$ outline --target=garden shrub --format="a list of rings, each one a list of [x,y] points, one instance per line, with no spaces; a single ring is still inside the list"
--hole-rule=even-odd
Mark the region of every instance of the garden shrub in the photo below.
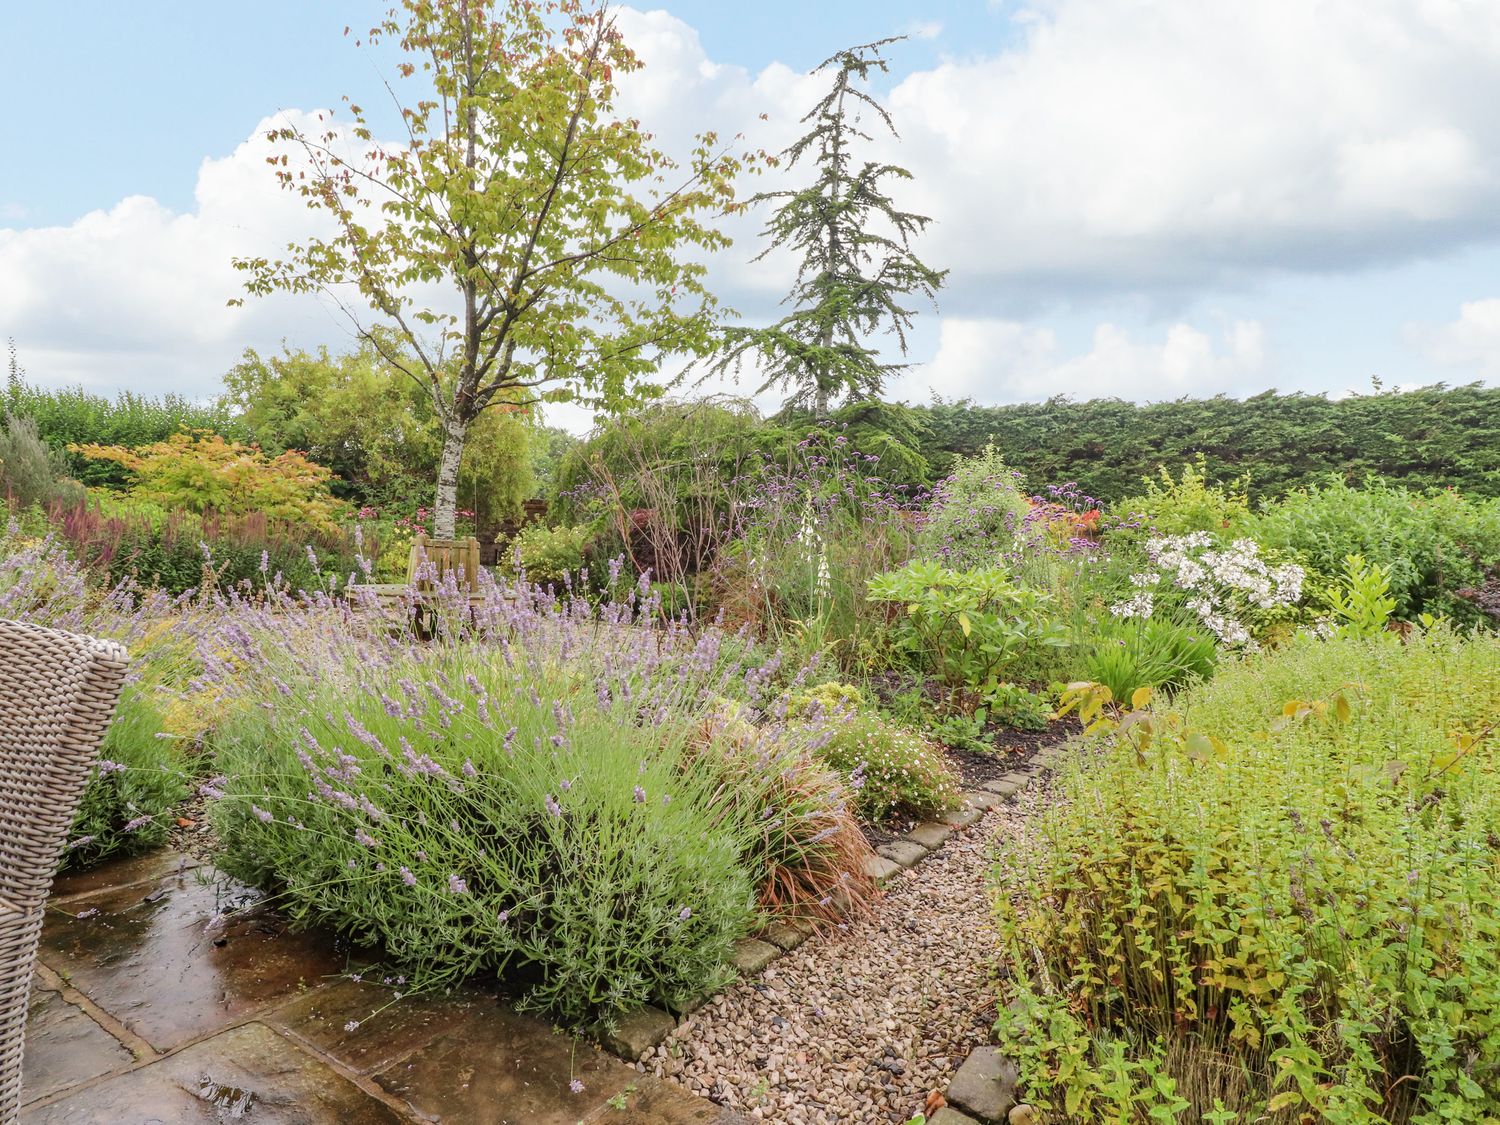
[[[995,566],[1012,548],[1018,535],[1023,532],[1031,505],[1023,489],[1021,475],[1008,468],[998,450],[990,445],[980,454],[958,460],[949,476],[935,487],[922,520],[917,550],[919,556],[961,571]]]
[[[792,702],[794,716],[809,723],[824,725],[817,756],[847,779],[853,793],[852,802],[860,817],[870,823],[882,823],[897,815],[926,817],[957,805],[960,780],[939,749],[918,734],[868,710],[862,691],[852,685],[829,682],[797,693]]]
[[[543,586],[551,584],[559,587],[575,583],[582,585],[587,582],[594,538],[593,530],[588,525],[566,525],[551,527],[540,524],[531,524],[520,530],[501,556],[509,573],[521,575],[528,581]]]
[[[626,606],[563,600],[522,588],[490,589],[486,602],[426,646],[403,637],[353,638],[317,612],[285,607],[253,633],[226,631],[221,643],[235,653],[247,706],[217,734],[213,815],[224,844],[220,864],[238,877],[275,889],[293,920],[326,923],[360,942],[377,944],[422,988],[489,972],[524,990],[527,1003],[574,1022],[654,1002],[675,1005],[723,980],[729,950],[757,919],[757,892],[771,905],[827,902],[854,879],[839,863],[857,833],[836,774],[822,770],[765,715],[778,664],[750,665],[756,651],[710,628],[695,636],[675,625],[644,634]],[[722,701],[735,694],[733,730]]]
[[[1250,516],[1250,505],[1243,480],[1222,486],[1209,480],[1204,456],[1200,453],[1193,461],[1183,465],[1179,477],[1174,477],[1166,466],[1158,466],[1158,478],[1144,478],[1144,491],[1120,501],[1118,510],[1138,519],[1146,531],[1162,537],[1183,536],[1201,532],[1232,538],[1239,534]]]
[[[1061,802],[1031,819],[1028,841],[1005,841],[994,874],[1001,934],[1016,973],[1006,986],[997,1030],[1004,1050],[1020,1059],[1027,1097],[1073,1121],[1488,1122],[1500,1114],[1500,755],[1500,637],[1460,635],[1441,625],[1408,638],[1297,638],[1280,650],[1233,662],[1165,707],[1131,713],[1093,754],[1067,767],[1059,783]]]
[[[65,462],[40,437],[34,422],[26,417],[0,413],[0,501],[21,509],[47,505],[82,489],[67,479]]]
[[[1003,677],[1030,648],[1063,643],[1061,631],[1049,618],[1050,595],[1019,583],[1000,567],[956,571],[930,561],[914,561],[902,569],[869,579],[869,599],[894,605],[889,649],[915,669],[935,675],[944,689],[944,709],[951,713],[972,714],[1004,693]]]
[[[1145,565],[1130,577],[1133,595],[1110,606],[1110,613],[1117,618],[1148,620],[1161,611],[1194,617],[1226,647],[1252,646],[1272,625],[1290,620],[1301,597],[1305,571],[1299,565],[1263,555],[1257,542],[1243,537],[1227,544],[1210,532],[1200,531],[1178,536],[1152,537],[1144,545]]]
[[[89,460],[114,462],[133,474],[130,493],[136,499],[168,508],[196,513],[217,512],[232,515],[260,513],[269,518],[295,522],[316,530],[335,531],[342,506],[327,489],[331,472],[292,450],[270,458],[257,447],[230,441],[214,433],[176,433],[163,441],[137,448],[88,444],[69,447],[71,451]]]
[[[1295,553],[1309,570],[1311,594],[1323,601],[1343,570],[1345,557],[1359,554],[1367,563],[1389,568],[1390,596],[1396,600],[1395,617],[1411,622],[1424,613],[1446,615],[1463,624],[1487,623],[1471,602],[1458,596],[1458,590],[1483,583],[1488,570],[1500,560],[1500,499],[1486,499],[1449,490],[1419,493],[1373,479],[1356,488],[1338,480],[1296,491],[1254,515],[1246,532],[1265,547]]]
[[[861,818],[871,823],[882,823],[897,815],[924,818],[957,805],[960,780],[937,746],[916,733],[875,715],[862,713],[838,720],[831,726],[818,755],[852,782],[855,806]]]

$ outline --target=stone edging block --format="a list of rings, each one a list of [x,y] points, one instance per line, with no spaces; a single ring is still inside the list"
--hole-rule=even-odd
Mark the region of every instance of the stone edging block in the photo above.
[[[924,822],[908,833],[905,839],[913,841],[930,850],[935,850],[943,845],[953,831],[952,827],[936,822]]]
[[[929,854],[929,850],[921,844],[902,838],[880,846],[876,852],[903,867],[910,867],[925,858]]]
[[[1010,1111],[1017,1103],[1016,1089],[1019,1076],[1018,1064],[996,1047],[978,1047],[961,1066],[949,1084],[945,1099],[954,1107],[989,1125],[1005,1122]]]
[[[781,950],[768,942],[753,938],[745,938],[738,942],[730,959],[730,963],[743,975],[758,973],[780,954]]]
[[[601,1026],[597,1029],[602,1044],[616,1054],[631,1061],[637,1061],[658,1045],[676,1027],[676,1021],[670,1014],[656,1007],[644,1006],[616,1019],[613,1029]]]

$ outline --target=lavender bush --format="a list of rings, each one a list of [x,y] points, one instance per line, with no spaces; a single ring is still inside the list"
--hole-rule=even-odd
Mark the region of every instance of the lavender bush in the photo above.
[[[601,606],[486,581],[486,597],[471,615],[438,613],[437,640],[425,646],[404,635],[363,632],[331,601],[238,607],[206,647],[218,654],[213,669],[254,705],[239,709],[217,736],[217,776],[208,787],[227,871],[275,890],[293,919],[328,924],[383,951],[421,986],[491,973],[523,986],[526,1002],[574,1022],[652,1002],[677,1004],[721,981],[730,947],[757,919],[757,892],[773,877],[785,891],[788,870],[814,874],[801,893],[828,900],[849,880],[841,862],[853,825],[835,776],[809,786],[778,716],[779,661],[718,630],[642,627],[655,608],[634,598]],[[724,700],[734,699],[735,721],[724,717]]]

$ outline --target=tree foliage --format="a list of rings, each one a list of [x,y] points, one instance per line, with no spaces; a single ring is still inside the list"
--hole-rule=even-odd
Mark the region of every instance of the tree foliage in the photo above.
[[[666,354],[706,348],[714,302],[701,283],[704,266],[683,252],[726,245],[710,219],[732,201],[732,178],[739,166],[710,134],[699,137],[685,170],[658,149],[638,122],[615,116],[615,76],[640,68],[605,7],[593,0],[402,0],[370,37],[396,40],[406,56],[399,73],[424,87],[400,112],[408,134],[399,146],[376,142],[363,108],[351,102],[352,136],[366,151],[348,156],[343,134],[331,125],[313,136],[291,126],[271,131],[270,139],[288,149],[271,157],[282,186],[333,220],[335,234],[288,247],[286,258],[238,258],[249,293],[323,293],[339,304],[364,340],[380,350],[394,336],[408,351],[381,354],[423,386],[445,431],[437,481],[436,534],[452,536],[461,453],[475,420],[491,406],[573,398],[614,403],[651,390],[645,384]]]
[[[333,471],[332,491],[349,502],[405,517],[429,503],[443,445],[443,429],[429,396],[367,343],[353,352],[335,355],[325,348],[314,352],[287,349],[280,355],[263,357],[251,349],[225,377],[226,399],[261,446],[274,454],[296,449]],[[488,526],[512,515],[532,490],[532,469],[528,446],[531,427],[521,410],[488,410],[469,430],[456,493],[463,507],[474,512],[478,523]],[[392,340],[386,349],[400,349]]]
[[[811,410],[817,420],[827,419],[833,402],[879,398],[887,377],[907,365],[884,361],[869,339],[880,330],[895,336],[903,357],[914,311],[904,303],[912,294],[932,299],[947,274],[924,265],[911,250],[911,240],[926,228],[931,218],[899,209],[885,187],[890,180],[910,180],[911,173],[898,165],[869,161],[856,165],[854,147],[873,138],[859,125],[866,112],[896,136],[889,113],[866,87],[871,72],[888,70],[880,49],[897,40],[889,39],[840,51],[816,69],[834,74],[830,90],[802,120],[812,128],[780,154],[790,168],[807,158],[815,162],[817,176],[807,187],[759,193],[750,201],[778,203],[764,233],[769,242],[756,261],[779,249],[791,250],[801,258],[796,281],[783,303],[792,310],[774,324],[761,328],[731,327],[714,371],[739,371],[747,357],[758,356],[767,375],[761,389],[787,388],[789,406]]]
[[[155,398],[125,391],[112,398],[78,387],[46,389],[29,384],[12,345],[6,386],[0,394],[0,413],[30,420],[43,442],[60,455],[68,473],[86,485],[120,488],[127,485],[130,475],[116,462],[90,460],[68,452],[69,446],[90,443],[135,447],[161,441],[182,430],[211,430],[234,440],[249,440],[249,434],[225,403],[197,402],[174,393]]]
[[[88,459],[115,462],[133,475],[132,497],[147,503],[196,513],[213,512],[235,515],[259,512],[274,519],[295,520],[315,529],[333,529],[341,506],[328,490],[330,470],[307,460],[300,452],[289,451],[273,457],[252,446],[229,441],[216,434],[177,433],[160,443],[133,449],[95,444],[75,446],[70,450]]]

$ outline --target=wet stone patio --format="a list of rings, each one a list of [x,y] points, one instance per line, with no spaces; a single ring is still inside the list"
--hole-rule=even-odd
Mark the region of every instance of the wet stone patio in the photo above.
[[[443,1123],[450,1125],[648,1125],[740,1125],[744,1119],[626,1063],[476,990],[445,997],[398,997],[391,986],[350,979],[360,965],[326,933],[292,934],[275,914],[256,905],[256,894],[178,853],[159,852],[57,880],[42,941],[28,1027],[22,1119],[28,1125],[222,1125],[295,1125]]]

